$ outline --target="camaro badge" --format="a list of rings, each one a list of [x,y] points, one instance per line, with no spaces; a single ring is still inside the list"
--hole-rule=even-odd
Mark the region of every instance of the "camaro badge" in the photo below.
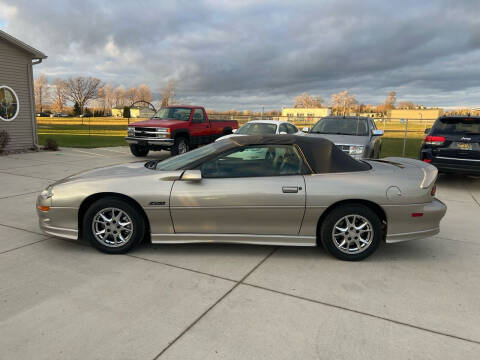
[[[149,205],[154,206],[162,206],[166,204],[166,202],[164,201],[153,201],[149,203]]]

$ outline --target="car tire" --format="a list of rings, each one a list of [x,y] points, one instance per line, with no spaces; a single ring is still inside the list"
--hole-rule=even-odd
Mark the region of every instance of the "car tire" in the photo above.
[[[132,154],[137,157],[143,157],[147,156],[149,152],[149,148],[148,147],[135,144],[130,144],[130,149]]]
[[[118,254],[125,253],[137,246],[143,239],[145,235],[145,220],[142,215],[136,208],[126,201],[115,197],[105,197],[98,200],[91,205],[86,212],[83,221],[83,233],[85,237],[94,247],[103,252],[113,254]]]
[[[358,261],[366,258],[377,250],[383,237],[382,223],[379,217],[373,210],[366,206],[361,204],[347,204],[338,207],[331,211],[322,222],[320,230],[320,239],[324,249],[332,255],[339,259],[349,261]]]
[[[190,147],[189,142],[187,138],[183,136],[179,136],[175,138],[174,143],[171,149],[171,155],[173,156],[185,153],[189,151]]]

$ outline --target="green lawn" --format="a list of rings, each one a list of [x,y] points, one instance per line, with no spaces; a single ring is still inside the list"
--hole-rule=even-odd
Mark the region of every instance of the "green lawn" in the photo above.
[[[69,147],[92,148],[101,147],[122,146],[126,146],[127,144],[123,137],[115,136],[100,136],[66,135],[63,134],[59,135],[47,135],[39,134],[38,137],[40,145],[44,145],[47,138],[54,139],[60,147]]]
[[[126,146],[127,144],[123,137],[115,136],[102,136],[72,135],[58,134],[44,135],[38,135],[40,144],[44,146],[46,138],[51,138],[57,141],[57,144],[61,147],[76,147],[89,148],[115,146]],[[403,139],[399,138],[387,138],[383,138],[382,152],[381,157],[393,156],[402,156],[403,143]],[[422,139],[407,139],[406,150],[406,157],[414,158],[418,157],[419,150]]]
[[[40,124],[37,125],[39,131],[45,130],[46,131],[70,131],[74,132],[78,131],[87,132],[90,130],[93,133],[98,130],[103,131],[111,130],[122,131],[126,131],[127,125],[93,125],[89,126],[88,124],[84,125],[58,125]]]
[[[403,144],[403,138],[392,138],[386,137],[382,139],[382,152],[381,157],[396,156],[402,156]],[[405,156],[411,158],[417,159],[419,154],[419,150],[423,139],[413,138],[408,138],[406,143],[406,147]]]

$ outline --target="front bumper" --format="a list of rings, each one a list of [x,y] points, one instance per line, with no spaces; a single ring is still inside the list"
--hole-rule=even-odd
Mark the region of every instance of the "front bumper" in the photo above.
[[[61,238],[63,238],[73,240],[77,240],[78,238],[78,230],[72,229],[62,228],[51,226],[50,225],[50,219],[39,219],[39,226],[42,231],[46,234]]]
[[[440,230],[440,222],[446,212],[447,208],[444,203],[437,199],[433,199],[432,203],[424,204],[403,205],[393,206],[384,206],[387,213],[388,229],[386,239],[386,243],[392,243],[415,239],[420,239],[432,236],[438,234]],[[422,217],[412,217],[412,213],[423,213]],[[410,231],[405,232],[405,228]]]
[[[39,195],[36,202],[37,208],[37,213],[39,220],[39,227],[46,234],[62,238],[74,240],[78,239],[78,208],[62,207],[51,207],[52,203],[51,198],[47,199],[44,199]],[[44,206],[49,208],[48,212],[39,210],[38,206]]]
[[[165,138],[161,139],[157,138],[133,137],[126,136],[125,139],[129,144],[136,144],[144,146],[151,145],[156,145],[160,146],[169,147],[173,146],[174,142],[174,140]]]

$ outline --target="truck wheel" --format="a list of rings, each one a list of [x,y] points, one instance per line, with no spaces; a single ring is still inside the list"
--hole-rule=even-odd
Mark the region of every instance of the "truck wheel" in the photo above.
[[[176,138],[175,137],[174,144],[171,149],[171,155],[173,156],[183,154],[189,151],[189,144],[188,139],[182,136],[180,136]]]
[[[132,154],[137,157],[142,157],[146,156],[149,152],[149,148],[145,146],[141,146],[136,144],[130,144],[130,149]]]

